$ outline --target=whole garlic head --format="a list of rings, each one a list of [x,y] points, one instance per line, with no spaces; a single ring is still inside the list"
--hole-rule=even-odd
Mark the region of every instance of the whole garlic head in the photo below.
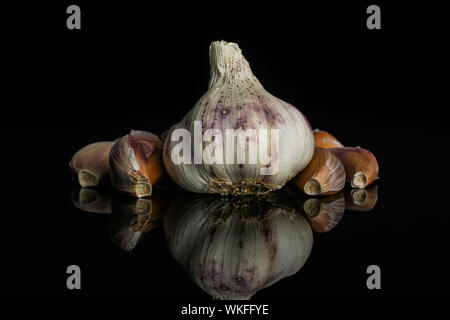
[[[200,193],[242,194],[259,194],[280,188],[306,166],[312,158],[314,150],[314,137],[309,123],[298,109],[268,93],[253,74],[248,63],[237,44],[217,40],[210,45],[210,56],[211,72],[208,90],[181,122],[172,127],[166,138],[163,155],[164,164],[171,178],[180,186],[188,191]]]

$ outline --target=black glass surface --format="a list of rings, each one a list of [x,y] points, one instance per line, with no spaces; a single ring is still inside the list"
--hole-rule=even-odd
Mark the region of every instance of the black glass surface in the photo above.
[[[442,60],[445,55],[442,22],[437,16],[444,11],[434,7],[380,3],[382,14],[382,30],[366,29],[366,8],[370,3],[312,2],[247,5],[238,9],[217,4],[160,4],[96,3],[80,1],[83,28],[77,32],[67,31],[65,11],[70,2],[5,5],[2,33],[3,71],[1,132],[3,149],[1,154],[2,244],[1,280],[2,298],[57,299],[71,300],[98,299],[141,299],[154,301],[211,301],[211,294],[192,279],[190,269],[175,259],[164,225],[166,209],[156,218],[147,219],[148,203],[142,202],[136,215],[136,201],[116,194],[105,186],[81,193],[85,206],[97,199],[106,202],[102,210],[110,206],[112,214],[86,212],[73,204],[80,201],[80,190],[74,185],[68,163],[74,152],[90,142],[116,139],[134,129],[146,130],[159,135],[182,119],[206,90],[209,76],[208,45],[213,41],[221,39],[239,44],[254,73],[268,92],[296,106],[314,127],[331,132],[345,145],[366,147],[376,155],[380,168],[379,179],[375,183],[378,199],[370,211],[354,210],[348,185],[342,195],[346,208],[332,229],[322,233],[317,219],[310,253],[301,268],[253,294],[252,301],[447,299],[449,283],[447,185],[448,178],[446,142],[449,137],[446,99],[438,100],[438,94],[446,92]],[[67,290],[67,267],[73,264],[80,266],[82,273],[82,290]],[[366,269],[372,264],[381,268],[381,290],[368,290]],[[303,211],[302,195],[281,190],[286,199],[311,226],[311,219]],[[155,190],[164,199],[162,207],[177,211],[180,194]],[[204,197],[188,194],[178,215],[189,215],[189,203]]]

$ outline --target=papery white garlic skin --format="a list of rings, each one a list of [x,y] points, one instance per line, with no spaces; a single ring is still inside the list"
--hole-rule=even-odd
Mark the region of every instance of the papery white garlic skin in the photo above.
[[[191,192],[208,193],[258,194],[281,188],[285,183],[306,167],[314,153],[314,137],[308,121],[298,109],[268,93],[253,74],[248,63],[243,56],[237,44],[217,41],[211,44],[210,49],[211,72],[208,90],[181,122],[172,127],[165,142],[163,158],[165,167],[172,179],[183,188]],[[194,138],[194,121],[200,121],[203,135],[209,129],[217,129],[222,132],[224,149],[222,163],[213,163],[209,164],[204,161],[200,164],[190,163],[175,164],[173,158],[182,157],[172,152],[179,141],[172,141],[171,134],[177,129],[187,129]],[[249,151],[254,147],[258,148],[259,139],[249,139],[245,152],[246,164],[226,164],[226,129],[241,130],[255,129],[258,133],[262,129],[266,129],[270,135],[269,145],[272,137],[271,129],[279,129],[279,138],[276,145],[270,145],[269,153],[272,158],[272,164],[277,163],[278,167],[274,174],[260,174],[267,165],[260,162],[253,164],[249,164]],[[203,142],[202,149],[203,151],[210,142]],[[195,153],[193,142],[191,152]]]
[[[248,300],[258,291],[288,276],[295,274],[305,263],[311,251],[313,240],[311,227],[305,218],[295,210],[275,207],[268,210],[263,220],[242,220],[238,214],[230,215],[226,220],[219,223],[211,223],[211,214],[229,210],[228,204],[219,200],[203,199],[190,201],[185,207],[179,207],[181,215],[170,233],[165,222],[165,229],[168,236],[169,247],[174,257],[187,271],[191,276],[194,282],[205,291],[212,295],[214,299],[241,300]]]

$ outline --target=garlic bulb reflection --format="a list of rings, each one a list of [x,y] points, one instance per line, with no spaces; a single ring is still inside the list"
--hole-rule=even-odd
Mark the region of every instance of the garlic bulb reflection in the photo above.
[[[311,228],[306,219],[287,203],[279,203],[270,198],[262,199],[226,200],[205,196],[190,200],[180,199],[170,206],[164,218],[164,226],[170,250],[175,258],[186,270],[197,285],[217,299],[250,299],[257,291],[299,271],[306,261],[310,253],[313,241]]]
[[[210,45],[210,56],[211,72],[208,90],[181,122],[172,127],[165,142],[163,158],[165,167],[173,180],[183,188],[191,192],[204,193],[258,194],[280,188],[306,166],[312,158],[314,149],[314,140],[311,128],[305,117],[293,106],[273,96],[266,91],[252,72],[249,65],[237,44],[217,40]],[[182,146],[188,139],[189,143]]]

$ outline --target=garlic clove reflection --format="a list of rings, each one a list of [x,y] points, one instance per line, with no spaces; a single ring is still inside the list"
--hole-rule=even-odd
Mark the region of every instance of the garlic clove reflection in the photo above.
[[[150,198],[134,198],[119,196],[114,198],[112,208],[113,214],[113,218],[111,226],[111,241],[124,251],[132,251],[147,232],[158,226],[164,213],[167,202],[167,196],[164,192],[155,191]]]
[[[278,201],[277,196],[270,198],[271,192],[268,199],[255,198],[251,199],[222,199],[210,196],[192,198],[188,201],[184,198],[179,199],[170,205],[164,218],[164,227],[172,255],[186,270],[196,284],[215,299],[242,300],[250,299],[256,292],[278,281],[299,271],[306,261],[310,253],[313,241],[311,228],[304,216],[297,211],[290,202]]]
[[[114,144],[110,152],[111,180],[113,187],[119,191],[138,198],[150,196],[152,193],[152,186],[160,181],[165,175],[161,156],[163,144],[159,137],[151,133],[143,131],[133,130],[129,134],[117,140]]]
[[[373,186],[366,189],[345,189],[344,192],[346,205],[346,209],[357,211],[367,212],[372,210],[375,206],[377,202],[378,198],[378,186]]]
[[[89,188],[85,188],[73,187],[72,190],[71,201],[74,206],[80,210],[91,213],[108,214],[112,213],[111,205],[112,199],[110,194],[97,190]]]

